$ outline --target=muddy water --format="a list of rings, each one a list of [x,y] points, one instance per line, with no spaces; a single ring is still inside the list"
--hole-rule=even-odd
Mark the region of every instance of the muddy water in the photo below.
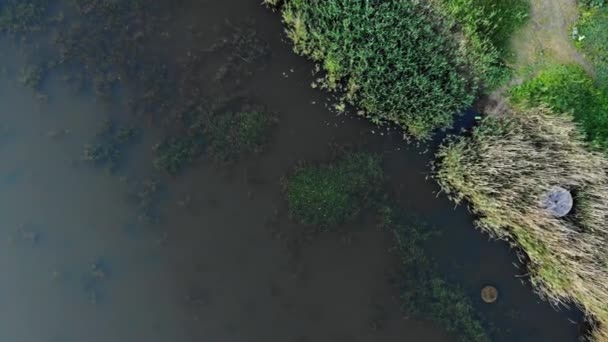
[[[577,341],[580,318],[576,312],[556,311],[533,295],[513,263],[516,259],[504,243],[490,242],[473,228],[471,215],[436,194],[438,187],[426,179],[430,154],[403,143],[398,132],[380,131],[355,117],[337,116],[326,109],[327,95],[310,88],[312,65],[292,53],[284,38],[278,16],[249,0],[180,2],[174,27],[170,28],[173,38],[195,22],[212,34],[227,19],[235,26],[250,20],[258,35],[269,44],[270,54],[254,75],[240,84],[248,98],[279,114],[280,122],[265,153],[245,157],[231,166],[217,166],[203,158],[175,178],[161,174],[152,167],[151,146],[162,138],[164,131],[127,115],[123,105],[105,106],[86,95],[76,95],[52,74],[42,88],[49,96],[48,103],[34,99],[35,95],[15,82],[23,59],[6,43],[2,44],[0,60],[6,71],[0,81],[1,138],[0,143],[0,207],[1,227],[0,338],[4,341],[294,341],[456,341],[435,324],[407,318],[399,310],[397,295],[389,281],[397,265],[388,234],[376,228],[373,218],[365,214],[358,222],[320,234],[290,222],[281,193],[281,180],[299,161],[325,161],[331,156],[331,143],[360,146],[383,154],[388,174],[399,203],[432,224],[443,234],[429,248],[444,273],[470,293],[477,307],[498,330],[497,341]],[[79,161],[84,147],[107,118],[136,124],[142,134],[125,152],[125,161],[113,175]],[[158,180],[161,190],[156,198],[158,222],[140,221],[141,210],[129,195],[142,181]],[[497,305],[483,305],[478,298],[479,288],[489,282],[499,288],[501,297]],[[173,53],[178,55],[194,43],[176,40]]]

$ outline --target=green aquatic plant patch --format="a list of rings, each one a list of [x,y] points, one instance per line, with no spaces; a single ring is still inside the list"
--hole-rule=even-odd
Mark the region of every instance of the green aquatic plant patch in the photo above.
[[[360,108],[359,112],[376,124],[390,123],[398,125],[415,138],[429,138],[433,130],[446,128],[452,125],[454,115],[469,107],[474,99],[476,86],[464,75],[468,67],[458,53],[458,45],[449,30],[449,26],[431,5],[415,1],[288,0],[284,2],[281,8],[283,20],[287,27],[287,32],[294,45],[295,52],[308,57],[315,61],[324,72],[324,76],[318,85],[342,94],[338,108],[343,108],[346,102]]]
[[[380,159],[375,155],[359,152],[346,154],[342,159],[326,165],[311,165],[299,166],[286,182],[286,193],[290,215],[296,222],[309,225],[328,227],[341,224],[354,217],[366,206],[366,200],[376,191],[383,181],[383,172]]]
[[[608,95],[596,86],[595,83],[582,67],[573,64],[569,65],[557,65],[547,66],[531,79],[516,87],[511,90],[511,98],[514,103],[530,107],[535,107],[541,105],[548,105],[555,113],[571,113],[576,121],[585,133],[586,139],[596,146],[604,149],[608,148]]]
[[[276,116],[271,112],[261,109],[247,109],[236,112],[224,111],[211,114],[205,121],[203,127],[209,146],[208,145],[210,155],[215,159],[219,161],[231,161],[246,153],[259,152],[267,144],[270,139],[273,127],[277,122]]]
[[[523,111],[513,110],[500,117],[486,117],[471,135],[451,138],[438,152],[435,168],[436,177],[444,192],[457,203],[467,202],[478,217],[476,225],[496,238],[505,239],[525,254],[530,280],[541,295],[556,304],[576,303],[587,315],[594,328],[592,337],[594,341],[608,341],[608,231],[605,224],[608,218],[608,161],[605,155],[591,150],[570,115],[556,115],[546,108],[535,108]],[[542,208],[540,199],[557,186],[568,190],[574,195],[574,208],[566,218],[555,217]]]

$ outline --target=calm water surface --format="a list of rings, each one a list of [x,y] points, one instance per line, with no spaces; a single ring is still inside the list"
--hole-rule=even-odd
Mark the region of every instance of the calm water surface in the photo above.
[[[239,342],[456,341],[432,322],[415,321],[400,312],[396,293],[388,281],[398,262],[390,252],[391,237],[377,228],[371,216],[332,232],[310,235],[310,229],[289,222],[280,183],[299,161],[324,161],[331,157],[331,143],[360,146],[384,154],[386,169],[400,205],[436,226],[443,234],[433,242],[430,253],[437,258],[443,273],[465,289],[485,317],[500,330],[496,341],[577,341],[580,317],[576,312],[557,311],[539,300],[521,280],[523,271],[514,267],[515,258],[504,243],[487,241],[487,237],[473,229],[472,216],[437,194],[438,187],[427,179],[430,154],[402,142],[399,132],[381,132],[360,119],[332,114],[325,106],[327,95],[310,87],[312,64],[293,54],[285,41],[279,16],[250,0],[179,2],[179,18],[167,28],[175,38],[195,22],[213,36],[227,19],[233,26],[247,22],[270,47],[270,55],[253,75],[240,85],[247,97],[279,114],[280,122],[265,153],[245,157],[230,166],[217,166],[203,158],[177,177],[168,177],[152,167],[152,146],[164,136],[161,127],[131,116],[120,103],[110,106],[100,104],[92,96],[75,94],[55,75],[48,75],[43,88],[48,104],[16,81],[24,60],[8,41],[0,45],[0,59],[4,72],[0,82],[0,273],[0,340],[26,342],[53,341],[198,341]],[[135,143],[124,151],[124,161],[113,174],[79,161],[84,148],[107,118],[137,126],[140,133]],[[153,179],[160,189],[155,197],[157,221],[141,220],[141,209],[131,195]],[[484,305],[478,297],[479,289],[487,283],[496,284],[502,296],[496,305]],[[174,50],[163,52],[176,58],[197,42],[176,40]]]

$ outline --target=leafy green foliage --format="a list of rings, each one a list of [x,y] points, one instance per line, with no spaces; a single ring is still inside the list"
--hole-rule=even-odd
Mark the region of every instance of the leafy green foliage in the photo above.
[[[549,106],[555,113],[572,113],[575,119],[580,125],[586,135],[587,140],[599,147],[608,148],[608,96],[597,88],[589,75],[579,65],[552,65],[538,73],[535,77],[516,87],[511,90],[512,102],[534,107],[543,104]]]
[[[113,122],[108,120],[102,126],[96,137],[95,143],[85,145],[82,157],[82,160],[92,163],[98,166],[105,166],[108,170],[112,172],[117,168],[122,156],[122,151],[127,145],[133,141],[137,132],[134,128],[130,127],[118,126]]]
[[[433,235],[433,231],[425,224],[387,206],[383,206],[379,209],[381,226],[392,231],[403,266],[397,284],[400,290],[403,308],[406,313],[435,321],[441,325],[447,331],[458,335],[460,342],[489,342],[490,338],[471,302],[461,288],[447,281],[439,275],[433,260],[427,256],[423,245],[427,239]]]
[[[290,0],[283,5],[283,18],[296,52],[309,57],[321,65],[326,74],[322,85],[330,90],[344,90],[342,101],[350,103],[362,109],[366,117],[376,124],[387,122],[397,124],[416,138],[428,138],[433,130],[451,126],[454,114],[471,105],[474,95],[473,87],[460,72],[466,67],[457,54],[457,49],[446,24],[429,5],[411,1],[353,1],[331,0],[318,1],[304,0]]]
[[[44,30],[45,21],[45,17],[48,11],[49,5],[48,0],[6,0],[0,3],[0,32],[4,32],[12,35],[37,32]]]
[[[503,61],[508,58],[509,42],[512,33],[526,22],[530,8],[529,0],[440,0],[440,7],[447,16],[453,18],[464,33],[466,38],[465,53],[470,60],[476,74],[489,88],[494,88],[503,83],[510,77],[510,71]]]
[[[276,118],[270,113],[263,110],[244,110],[237,112],[220,112],[211,114],[204,126],[204,131],[209,142],[209,151],[211,156],[215,159],[221,161],[230,161],[235,159],[242,154],[247,153],[260,151],[269,140],[271,128],[276,124]]]
[[[596,7],[588,7],[584,9],[578,24],[578,33],[577,46],[583,51],[585,55],[594,65],[598,83],[601,88],[608,92],[608,6],[598,6]]]
[[[329,165],[311,166],[302,166],[297,168],[294,173],[287,181],[286,191],[290,214],[297,223],[327,227],[341,224],[357,215],[366,204],[366,199],[373,193],[383,180],[383,172],[380,159],[376,156],[365,153],[349,153],[341,160]]]

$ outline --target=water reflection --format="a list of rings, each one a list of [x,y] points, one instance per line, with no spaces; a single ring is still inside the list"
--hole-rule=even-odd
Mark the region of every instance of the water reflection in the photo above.
[[[126,103],[101,104],[91,95],[77,94],[56,75],[50,74],[41,85],[42,97],[19,83],[22,58],[7,41],[0,48],[0,60],[6,71],[0,82],[0,223],[0,271],[3,276],[0,285],[0,339],[8,341],[244,341],[454,341],[433,323],[404,319],[389,278],[396,266],[389,236],[376,228],[372,217],[311,239],[304,227],[295,225],[287,218],[280,181],[298,161],[323,161],[331,154],[330,142],[364,145],[385,155],[387,169],[400,202],[438,226],[445,234],[432,249],[446,273],[461,282],[473,299],[480,285],[489,279],[502,285],[505,306],[478,306],[503,329],[497,341],[575,341],[578,328],[544,304],[537,306],[535,297],[514,278],[513,257],[504,245],[492,244],[472,229],[471,218],[464,210],[451,212],[452,205],[434,195],[435,186],[424,179],[429,157],[405,146],[398,134],[371,135],[368,123],[352,118],[335,116],[323,107],[326,95],[309,87],[311,65],[291,53],[289,46],[283,43],[279,18],[253,0],[228,2],[181,3],[182,24],[166,28],[174,36],[197,21],[205,20],[204,29],[215,34],[218,24],[229,18],[232,24],[254,16],[256,33],[268,43],[269,56],[266,68],[238,82],[239,95],[263,104],[279,115],[280,122],[265,153],[247,155],[230,165],[219,165],[202,158],[174,177],[153,168],[153,147],[167,134],[161,126],[130,114]],[[122,147],[113,167],[83,161],[86,144],[99,143],[99,129],[107,121],[138,130],[137,137]],[[504,324],[504,312],[515,309],[534,313],[530,320],[517,317]],[[185,48],[176,46],[176,54]]]

